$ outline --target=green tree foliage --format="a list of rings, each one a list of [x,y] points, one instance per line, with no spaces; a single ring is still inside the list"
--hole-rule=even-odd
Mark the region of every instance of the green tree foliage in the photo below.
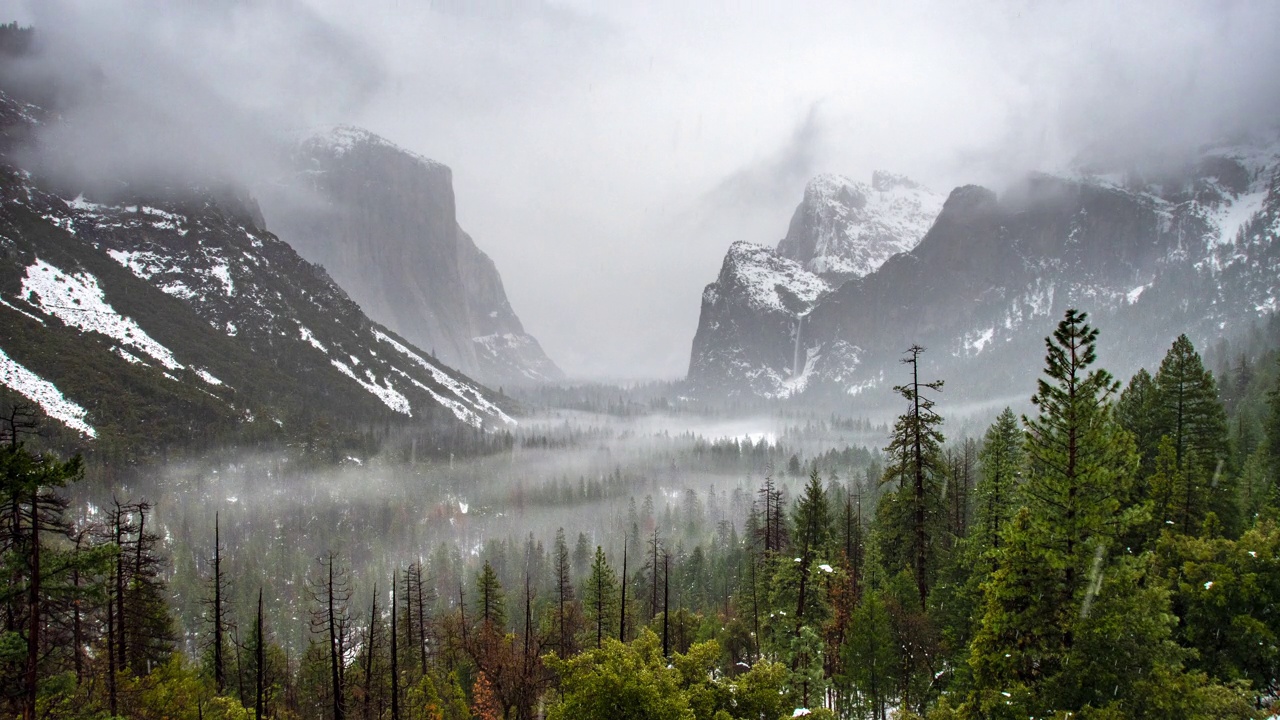
[[[1085,575],[1096,547],[1126,530],[1126,516],[1120,512],[1122,500],[1128,500],[1138,459],[1130,435],[1113,422],[1109,399],[1118,388],[1108,371],[1089,368],[1095,362],[1098,331],[1086,324],[1086,314],[1069,309],[1051,338],[1047,338],[1046,368],[1031,402],[1040,410],[1035,418],[1023,418],[1027,429],[1027,478],[1021,487],[1020,499],[1030,509],[1031,539],[1055,559],[1055,566],[1061,570],[1061,580],[1044,589],[1052,604],[1066,611],[1084,585]]]
[[[496,572],[487,559],[476,579],[475,616],[481,627],[491,627],[501,631],[506,627],[505,597]]]
[[[613,720],[695,720],[685,693],[681,691],[679,671],[669,667],[661,652],[661,644],[656,635],[646,630],[633,643],[625,644],[606,636],[599,647],[590,649],[568,660],[550,659],[549,664],[560,679],[561,692],[547,707],[547,720],[577,720],[581,718],[609,718]]]
[[[969,717],[998,718],[1044,717],[1057,712],[1105,712],[1117,717],[1168,717],[1170,712],[1195,716],[1205,708],[1189,706],[1182,698],[1202,696],[1216,686],[1182,668],[1184,653],[1172,640],[1175,619],[1165,589],[1142,581],[1149,571],[1150,555],[1134,556],[1112,541],[1131,520],[1119,507],[1138,464],[1130,435],[1114,423],[1107,398],[1118,388],[1104,370],[1089,370],[1096,358],[1097,331],[1087,326],[1084,314],[1069,310],[1048,344],[1045,375],[1033,400],[1041,413],[1027,423],[1028,477],[1021,494],[1025,505],[1005,534],[997,568],[985,587],[985,611],[970,652],[975,684],[961,713]]]
[[[1140,458],[1138,476],[1140,480],[1148,477],[1154,472],[1156,454],[1162,431],[1158,408],[1160,399],[1155,381],[1144,367],[1134,375],[1117,400],[1114,411],[1116,421],[1133,436]]]
[[[847,709],[859,716],[885,720],[887,708],[896,696],[899,671],[899,651],[895,641],[891,617],[878,589],[867,589],[851,618],[849,633],[842,649],[844,673],[837,681],[848,690],[841,695],[846,699]]]
[[[1270,468],[1270,474],[1272,485],[1272,502],[1274,506],[1280,507],[1280,377],[1278,377],[1275,387],[1269,392],[1268,397],[1269,412],[1266,424],[1266,452]],[[1276,365],[1280,365],[1279,359]]]
[[[1168,437],[1172,445],[1176,469],[1181,476],[1179,491],[1170,500],[1169,508],[1179,531],[1187,535],[1197,529],[1208,512],[1215,512],[1220,520],[1234,529],[1236,522],[1234,486],[1231,473],[1222,472],[1228,453],[1226,418],[1213,375],[1204,368],[1200,357],[1186,335],[1181,335],[1172,345],[1155,376],[1156,399],[1153,411],[1158,437]]]
[[[815,574],[820,573],[818,564],[828,564],[831,536],[831,514],[826,494],[818,470],[815,466],[810,472],[809,479],[793,513],[794,535],[791,548],[799,555],[793,558],[778,556],[774,562],[772,605],[778,625],[770,634],[776,636],[777,650],[788,652],[804,626],[820,627],[830,613],[824,590]],[[791,638],[783,639],[782,633],[790,633]],[[789,618],[785,623],[780,618]]]
[[[1015,500],[1024,464],[1023,434],[1016,417],[1010,408],[1006,407],[985,434],[979,454],[981,473],[975,492],[976,497],[977,533],[979,547],[984,550],[999,548],[1001,533],[1011,518],[1015,507]]]
[[[79,455],[64,461],[50,454],[39,455],[28,451],[18,439],[19,425],[9,419],[8,444],[0,449],[0,560],[0,609],[4,618],[0,630],[0,711],[31,718],[36,714],[40,688],[55,674],[83,666],[83,645],[89,641],[80,631],[81,603],[105,599],[105,575],[117,548],[106,544],[86,548],[66,514],[68,500],[58,491],[81,478],[84,466]],[[82,579],[97,579],[84,584]]]
[[[618,616],[618,581],[616,573],[609,564],[602,548],[597,546],[590,573],[583,591],[583,607],[587,621],[587,627],[596,648],[600,648],[604,639],[611,634]]]
[[[1238,540],[1170,534],[1163,537],[1157,549],[1157,573],[1162,575],[1172,595],[1173,607],[1180,619],[1176,633],[1179,642],[1197,652],[1187,660],[1189,666],[1225,681],[1248,680],[1259,695],[1275,696],[1280,690],[1280,616],[1275,611],[1276,598],[1280,596],[1280,531],[1274,521],[1266,521],[1245,532]]]

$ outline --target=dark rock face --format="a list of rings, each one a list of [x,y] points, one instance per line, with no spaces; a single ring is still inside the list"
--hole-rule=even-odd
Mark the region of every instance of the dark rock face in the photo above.
[[[875,389],[880,394],[897,382],[901,352],[913,344],[924,345],[929,376],[949,379],[948,394],[957,397],[994,397],[1033,387],[1044,339],[1067,308],[1084,309],[1102,332],[1102,363],[1120,377],[1156,362],[1177,335],[1185,332],[1202,345],[1242,329],[1275,310],[1280,288],[1278,153],[1259,152],[1254,148],[1223,148],[1159,183],[1136,178],[1120,182],[1097,176],[1065,177],[1034,174],[999,197],[984,188],[969,185],[952,191],[931,229],[913,250],[889,258],[874,272],[850,279],[816,301],[807,315],[797,355],[809,358],[806,383],[795,392],[808,398],[841,401]],[[711,322],[722,317],[743,317],[741,309],[709,305],[706,298],[689,378],[696,393],[779,397],[778,384],[763,389],[750,381],[772,366],[764,355],[794,340],[794,327],[742,319],[737,325]],[[712,361],[730,352],[739,363]]]
[[[493,385],[555,380],[564,377],[532,337],[527,335],[508,301],[495,265],[457,224],[451,172],[446,166],[411,154],[370,133],[354,128],[341,128],[303,143],[295,159],[300,171],[289,186],[268,195],[266,213],[271,227],[308,259],[325,267],[370,316],[397,330],[414,343],[435,353],[442,360]]]

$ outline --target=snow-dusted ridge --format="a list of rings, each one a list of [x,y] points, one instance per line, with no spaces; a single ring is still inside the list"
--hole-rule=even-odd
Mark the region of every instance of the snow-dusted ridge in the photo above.
[[[706,287],[690,360],[689,381],[695,393],[774,399],[803,396],[822,403],[837,393],[856,397],[888,386],[899,359],[893,350],[913,342],[935,350],[928,358],[940,377],[950,373],[970,378],[961,391],[978,394],[1005,390],[995,378],[1022,372],[1015,354],[1034,352],[1045,331],[1068,306],[1086,310],[1103,331],[1123,334],[1130,341],[1112,355],[1113,371],[1127,373],[1158,360],[1150,355],[1184,331],[1198,344],[1215,343],[1280,310],[1280,134],[1271,139],[1207,149],[1195,156],[1142,172],[1095,172],[1076,170],[1032,174],[1000,195],[975,185],[952,191],[938,217],[894,224],[896,237],[915,236],[900,247],[911,250],[890,262],[858,264],[857,242],[886,217],[902,222],[903,213],[885,210],[894,198],[910,198],[921,189],[901,179],[878,174],[870,188],[836,175],[819,176],[810,182],[777,254],[793,265],[776,262],[758,248],[734,244],[716,281]],[[803,292],[814,287],[796,268],[830,284],[830,292]]]
[[[445,168],[443,164],[408,150],[375,133],[363,128],[349,125],[339,125],[326,128],[318,128],[302,141],[302,145],[309,149],[324,150],[336,157],[341,157],[360,147],[379,147],[410,156],[427,166]]]

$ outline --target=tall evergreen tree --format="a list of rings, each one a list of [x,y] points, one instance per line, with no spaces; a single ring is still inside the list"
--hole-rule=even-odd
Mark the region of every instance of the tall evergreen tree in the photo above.
[[[1138,478],[1141,483],[1155,471],[1155,460],[1161,433],[1158,405],[1159,400],[1156,382],[1145,368],[1135,373],[1119,397],[1115,405],[1115,420],[1133,436],[1140,458]]]
[[[837,679],[837,685],[844,690],[840,695],[848,700],[849,709],[861,717],[869,717],[875,720],[886,720],[888,707],[895,698],[900,674],[900,653],[894,633],[893,622],[884,598],[882,573],[873,544],[867,560],[866,588],[851,617],[850,627],[841,650],[843,671]]]
[[[1169,438],[1174,452],[1175,466],[1183,480],[1180,495],[1171,499],[1177,529],[1186,535],[1196,530],[1208,512],[1215,512],[1221,520],[1235,527],[1235,496],[1231,473],[1221,472],[1228,453],[1226,418],[1213,375],[1205,369],[1199,355],[1188,338],[1182,334],[1172,345],[1154,378],[1156,391],[1155,414],[1159,436]]]
[[[50,598],[79,591],[71,586],[72,570],[81,566],[88,556],[67,551],[55,541],[59,538],[65,543],[73,542],[74,528],[64,516],[69,503],[57,490],[82,478],[83,464],[79,455],[63,461],[51,455],[38,455],[27,451],[18,438],[21,429],[10,423],[7,448],[0,449],[0,495],[6,502],[0,536],[0,566],[5,576],[5,585],[0,586],[0,603],[4,611],[4,625],[0,629],[0,680],[4,686],[0,693],[0,699],[19,703],[23,720],[35,720],[39,687],[52,665],[47,635],[51,618]]]
[[[1001,534],[1012,515],[1024,460],[1023,445],[1023,434],[1016,417],[1010,408],[1006,407],[997,418],[996,422],[987,430],[979,456],[981,471],[979,482],[975,489],[978,537],[982,549],[999,548]]]
[[[477,594],[476,603],[476,614],[482,626],[495,628],[501,631],[506,627],[505,602],[505,597],[496,572],[487,559],[481,571],[477,576],[476,585]]]
[[[1276,385],[1268,394],[1269,413],[1266,423],[1266,455],[1268,459],[1272,481],[1274,503],[1280,507],[1280,374],[1278,374]],[[1280,367],[1280,359],[1276,363]]]
[[[1069,309],[1047,344],[1046,370],[1032,399],[1040,413],[1027,424],[1028,477],[1020,492],[1024,505],[1005,534],[997,569],[985,586],[984,614],[969,653],[975,680],[962,714],[974,718],[1011,718],[1068,715],[1090,709],[1118,717],[1198,716],[1169,709],[1177,694],[1200,697],[1204,678],[1183,672],[1180,652],[1172,641],[1173,620],[1167,592],[1142,581],[1146,559],[1126,552],[1114,539],[1125,532],[1133,517],[1121,509],[1139,460],[1130,435],[1115,423],[1108,398],[1119,388],[1106,371],[1094,368],[1097,332],[1086,323],[1086,314]]]
[[[1129,434],[1113,422],[1109,400],[1119,387],[1106,370],[1089,368],[1097,361],[1096,344],[1098,332],[1086,323],[1087,314],[1070,309],[1051,337],[1046,339],[1046,368],[1031,402],[1040,410],[1036,417],[1023,419],[1027,429],[1028,477],[1021,487],[1021,500],[1031,508],[1031,521],[1038,526],[1037,540],[1045,545],[1045,551],[1061,553],[1064,574],[1060,585],[1047,591],[1056,593],[1059,604],[1066,608],[1077,591],[1096,545],[1125,530],[1120,508],[1121,500],[1127,498],[1138,460]]]
[[[606,629],[612,626],[612,620],[616,616],[618,605],[618,582],[615,572],[609,564],[602,548],[597,546],[589,577],[583,594],[585,611],[591,630],[595,636],[595,646],[600,648],[604,638],[610,634]]]
[[[559,655],[566,658],[573,652],[572,632],[568,624],[573,609],[571,605],[574,599],[574,591],[571,573],[570,555],[563,528],[557,528],[555,540],[555,578],[557,606],[556,611],[556,637],[558,641],[556,648]]]
[[[795,632],[798,637],[804,624],[814,624],[820,621],[818,615],[820,604],[818,589],[813,586],[812,577],[816,561],[827,551],[830,540],[831,516],[826,494],[816,464],[814,464],[809,475],[809,480],[795,508],[794,515],[795,538],[793,544],[801,552],[797,569],[799,575],[795,611]]]
[[[886,450],[890,463],[885,470],[885,481],[899,480],[899,488],[889,501],[886,520],[894,527],[884,534],[884,539],[895,546],[893,555],[885,553],[886,558],[905,552],[904,560],[915,580],[921,608],[925,605],[935,564],[938,524],[942,519],[942,485],[945,472],[941,449],[944,438],[940,430],[943,418],[934,410],[935,402],[926,392],[940,392],[944,381],[921,382],[919,374],[920,355],[925,351],[921,346],[911,346],[902,362],[911,366],[911,378],[908,384],[895,386],[894,390],[908,402],[908,410],[895,421],[890,443]]]

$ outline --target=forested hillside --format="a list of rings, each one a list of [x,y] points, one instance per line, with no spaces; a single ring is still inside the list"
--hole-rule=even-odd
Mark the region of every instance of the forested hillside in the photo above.
[[[399,498],[376,486],[330,502],[313,467],[309,501],[254,509],[258,496],[201,503],[79,493],[82,462],[34,454],[28,419],[19,409],[5,414],[2,629],[0,649],[4,713],[29,717],[584,718],[772,719],[806,714],[847,718],[1213,718],[1270,716],[1280,689],[1280,528],[1280,357],[1271,330],[1262,330],[1214,375],[1185,336],[1171,346],[1160,365],[1121,382],[1109,374],[1086,314],[1071,310],[1053,330],[1027,415],[1005,409],[980,437],[950,437],[939,404],[951,385],[919,373],[921,347],[905,354],[898,389],[903,413],[873,451],[797,454],[781,443],[691,441],[660,446],[649,469],[509,488],[505,500],[462,501],[467,482],[423,479],[433,497],[455,498],[428,510],[412,489]],[[533,462],[540,447],[600,444],[604,436],[554,434],[525,441],[495,463]],[[672,493],[683,479],[714,470],[739,474],[737,487]],[[540,506],[554,509],[535,534],[502,537],[508,511],[527,520]],[[304,492],[276,465],[277,495]],[[320,526],[328,547],[297,547]],[[190,481],[208,492],[227,492],[208,477]],[[602,508],[591,524],[572,510]]]

